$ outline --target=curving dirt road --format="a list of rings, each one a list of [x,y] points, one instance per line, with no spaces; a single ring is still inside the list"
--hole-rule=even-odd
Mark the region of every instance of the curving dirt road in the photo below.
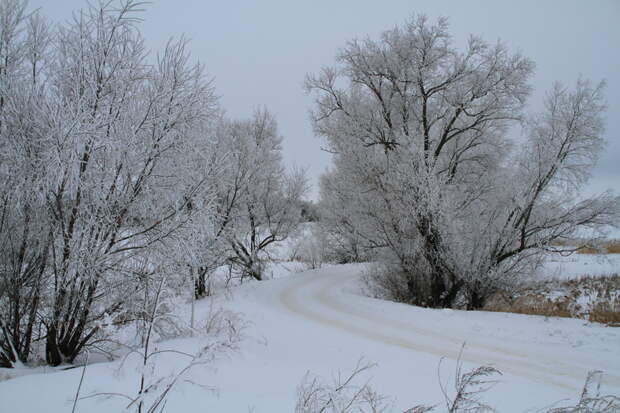
[[[425,353],[454,359],[458,358],[462,344],[467,343],[462,359],[475,365],[490,364],[505,373],[570,391],[578,395],[588,371],[598,369],[605,370],[604,385],[620,390],[620,362],[618,358],[620,347],[616,334],[610,335],[608,345],[596,353],[578,337],[592,335],[590,330],[577,320],[553,320],[553,327],[542,317],[480,312],[466,312],[447,310],[430,310],[368,298],[354,293],[355,286],[360,284],[360,266],[340,266],[327,271],[292,278],[280,284],[277,295],[280,304],[287,310],[304,319],[370,340],[420,353]],[[605,334],[605,329],[598,327],[597,334]]]

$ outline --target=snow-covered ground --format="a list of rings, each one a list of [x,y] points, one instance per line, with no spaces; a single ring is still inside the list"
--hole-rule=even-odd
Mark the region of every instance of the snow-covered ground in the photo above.
[[[546,278],[559,279],[573,279],[588,275],[593,276],[602,276],[616,274],[620,274],[620,254],[577,254],[575,253],[564,257],[557,255],[553,256],[544,266],[539,273]]]
[[[466,346],[463,358],[467,368],[490,363],[504,373],[485,399],[503,412],[518,412],[545,407],[558,400],[577,397],[588,370],[597,369],[605,371],[604,390],[618,394],[620,390],[620,330],[573,319],[557,319],[513,314],[424,309],[368,298],[359,294],[362,265],[326,266],[327,267],[260,283],[248,283],[214,299],[215,303],[242,315],[248,323],[238,351],[209,364],[195,367],[187,377],[192,383],[184,381],[169,395],[165,412],[293,412],[297,386],[308,370],[328,379],[339,373],[348,374],[361,357],[378,365],[360,380],[369,380],[379,393],[393,397],[394,411],[401,411],[413,405],[443,403],[443,398],[438,381],[438,368],[441,358],[441,379],[450,386],[456,359],[464,341]],[[83,369],[76,369],[35,374],[0,382],[0,412],[69,412]],[[86,371],[80,395],[86,396],[96,393],[131,393],[136,391],[139,381],[137,360],[129,358],[123,365],[119,361],[89,365]],[[93,413],[122,411],[127,402],[123,398],[97,398],[80,399],[76,411]],[[159,347],[194,352],[204,344],[204,338],[195,337],[159,343]],[[162,356],[154,373],[163,375],[184,365],[184,356],[168,354]],[[213,305],[210,299],[199,302],[197,312],[199,317],[206,317]]]

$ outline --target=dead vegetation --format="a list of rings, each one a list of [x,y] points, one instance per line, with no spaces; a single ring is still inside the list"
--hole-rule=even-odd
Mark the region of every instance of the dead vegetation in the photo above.
[[[620,254],[620,239],[610,239],[599,241],[593,244],[581,239],[571,239],[569,240],[557,240],[552,243],[553,246],[560,247],[573,247],[569,249],[574,249],[576,253],[589,255],[596,254]]]
[[[297,401],[294,413],[385,413],[393,411],[392,400],[375,391],[368,380],[362,381],[360,376],[375,366],[360,360],[351,374],[346,375],[338,374],[332,383],[307,373],[297,390]],[[484,397],[497,382],[497,377],[503,373],[491,366],[481,366],[469,371],[463,371],[462,350],[456,362],[453,388],[449,388],[442,380],[440,368],[438,380],[445,402],[433,405],[417,405],[404,411],[403,413],[499,413],[500,411],[485,402]],[[601,393],[601,387],[603,372],[594,370],[588,373],[578,401],[573,405],[566,406],[566,400],[554,403],[554,407],[547,407],[536,411],[540,413],[616,413],[620,411],[620,399],[617,395]]]
[[[552,317],[563,317],[578,318],[606,324],[610,326],[620,326],[620,274],[616,274],[609,276],[586,276],[572,280],[553,280],[526,285],[515,292],[510,293],[502,291],[497,293],[489,299],[483,309],[487,311],[509,312],[522,314],[537,315]]]
[[[611,239],[613,240],[608,240],[603,242],[599,245],[595,246],[590,246],[584,247],[578,250],[577,253],[582,254],[601,254],[599,253],[608,254],[620,254],[620,240],[616,239]]]
[[[576,250],[576,253],[581,254],[585,254],[589,255],[594,254],[620,254],[620,240],[616,239],[612,239],[601,242],[595,245],[587,245],[580,248]]]
[[[620,254],[620,240],[614,240],[606,247],[608,253],[619,254]]]

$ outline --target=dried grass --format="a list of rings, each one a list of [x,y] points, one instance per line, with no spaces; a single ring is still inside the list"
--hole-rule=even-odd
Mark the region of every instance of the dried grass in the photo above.
[[[591,247],[582,247],[576,251],[577,254],[581,254],[590,255],[605,253],[606,251],[604,250]]]
[[[620,274],[609,276],[585,276],[577,280],[551,281],[529,285],[510,295],[505,292],[500,292],[491,297],[483,309],[487,311],[505,312],[552,317],[578,318],[606,324],[610,326],[620,326]]]
[[[589,246],[580,248],[577,252],[579,254],[620,254],[620,240],[614,239],[615,240],[610,240],[603,243],[598,247],[593,247]]]
[[[620,254],[620,240],[616,240],[612,241],[606,246],[608,254],[609,253],[616,254]]]
[[[589,314],[589,321],[595,322],[604,323],[610,326],[620,327],[620,304],[617,299],[614,303],[609,303],[601,302],[596,304],[592,309]]]

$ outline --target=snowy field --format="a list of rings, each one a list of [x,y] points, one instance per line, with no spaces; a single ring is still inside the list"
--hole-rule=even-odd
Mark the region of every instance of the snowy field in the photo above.
[[[360,358],[378,365],[360,378],[362,384],[369,381],[378,392],[389,397],[395,412],[415,405],[444,403],[437,377],[451,386],[456,361],[462,344],[467,343],[463,358],[466,369],[489,363],[503,372],[497,385],[484,398],[502,412],[535,411],[557,401],[577,398],[588,370],[599,369],[605,371],[604,390],[618,394],[620,387],[620,330],[573,319],[557,319],[512,314],[425,309],[368,298],[359,294],[362,265],[326,266],[327,267],[260,283],[249,283],[213,299],[201,300],[198,305],[198,318],[206,318],[215,303],[239,314],[248,322],[239,349],[206,365],[196,366],[169,396],[165,412],[294,412],[297,387],[308,370],[326,379],[351,372]],[[81,367],[70,370],[32,374],[0,382],[0,412],[70,412],[82,371]],[[81,391],[82,396],[104,393],[132,394],[139,385],[138,360],[130,356],[121,366],[120,361],[87,366]],[[118,397],[96,397],[79,400],[77,412],[99,413],[120,412],[128,401]],[[154,374],[165,375],[182,367],[186,361],[182,355],[166,354],[159,359]],[[157,346],[195,353],[206,340],[198,337],[167,341]]]
[[[556,256],[549,260],[541,271],[541,275],[547,278],[558,279],[575,279],[586,275],[595,276],[601,276],[615,274],[620,274],[620,254],[575,254],[577,253],[564,257]]]

